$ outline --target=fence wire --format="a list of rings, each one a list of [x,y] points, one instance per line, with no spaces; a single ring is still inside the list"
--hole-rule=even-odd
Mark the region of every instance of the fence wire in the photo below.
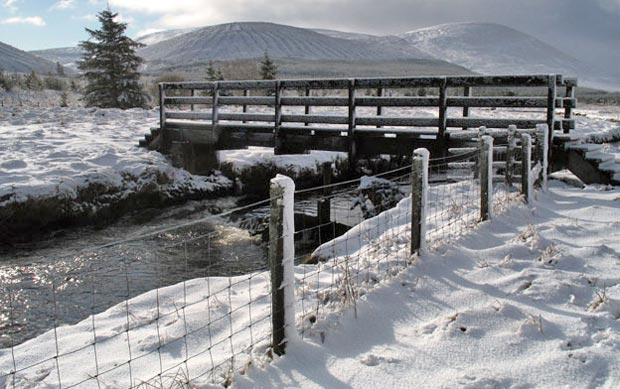
[[[203,382],[229,386],[235,373],[243,373],[250,365],[269,360],[273,328],[272,293],[267,261],[267,246],[270,199],[218,215],[107,244],[66,257],[2,269],[0,325],[0,387],[15,388],[45,386],[68,388],[135,387],[173,387]],[[384,279],[394,276],[411,264],[411,165],[379,175],[297,191],[295,202],[295,291],[296,329],[305,337],[323,338],[331,317],[351,306],[356,313],[356,301]],[[480,218],[480,147],[473,147],[430,162],[427,211],[427,245],[430,249],[454,240],[476,225]],[[495,186],[493,209],[498,210],[518,195],[506,182]],[[505,179],[506,161],[493,167]]]

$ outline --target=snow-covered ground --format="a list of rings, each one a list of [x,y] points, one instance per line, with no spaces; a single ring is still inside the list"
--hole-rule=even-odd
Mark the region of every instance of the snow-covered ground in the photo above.
[[[618,388],[620,383],[620,276],[617,270],[620,263],[620,191],[594,187],[578,189],[552,181],[548,193],[537,193],[538,200],[531,206],[520,204],[451,245],[446,245],[419,258],[412,266],[366,295],[356,306],[357,319],[353,309],[346,310],[341,318],[330,323],[322,341],[319,336],[291,344],[286,355],[265,368],[251,368],[246,376],[237,376],[237,387],[319,387],[342,388],[348,387],[493,388]]]
[[[353,308],[333,312],[309,327],[306,318],[298,318],[306,339],[292,342],[286,356],[264,364],[268,338],[268,274],[261,273],[233,278],[198,279],[144,294],[73,326],[64,326],[14,348],[0,351],[0,377],[15,368],[37,365],[16,375],[16,387],[57,387],[59,374],[65,386],[86,380],[83,386],[125,386],[130,378],[146,379],[171,366],[185,369],[199,387],[215,377],[205,373],[205,367],[225,362],[231,349],[237,352],[236,364],[247,374],[233,377],[239,387],[299,386],[304,387],[543,387],[617,387],[620,383],[620,279],[617,269],[620,264],[620,190],[594,186],[578,189],[552,181],[548,193],[539,192],[533,206],[517,205],[452,244],[438,244],[393,279],[384,278],[379,270],[386,262],[406,263],[408,248],[405,237],[386,248],[393,254],[378,261],[371,278],[375,281]],[[169,166],[162,155],[135,147],[136,141],[157,119],[156,111],[76,109],[21,110],[16,108],[1,111],[0,140],[3,153],[0,162],[0,196],[9,201],[35,195],[74,194],[79,186],[89,181],[119,183],[125,171],[138,177],[145,171],[162,169],[178,182],[201,188],[213,184],[206,179]],[[618,132],[619,123],[612,120],[617,110],[590,108],[577,118],[579,131],[586,134]],[[263,149],[229,155],[231,159],[260,161],[271,156]],[[302,279],[318,265],[297,266],[296,277]],[[205,311],[215,324],[205,328]],[[217,374],[228,377],[225,363]],[[316,285],[334,281],[316,278]],[[217,345],[211,348],[204,343],[214,339]],[[187,354],[199,354],[185,363]],[[251,353],[245,353],[249,344],[255,345]],[[5,377],[5,384],[12,385],[12,377]],[[54,361],[56,353],[67,354]]]
[[[551,180],[548,192],[538,192],[532,206],[516,202],[507,211],[476,227],[454,243],[436,245],[408,266],[407,217],[392,229],[383,229],[372,242],[377,247],[360,246],[351,250],[363,252],[364,269],[356,303],[341,304],[334,300],[348,283],[347,256],[342,256],[320,265],[302,265],[295,267],[298,325],[305,338],[289,341],[286,355],[268,363],[270,303],[268,273],[257,273],[231,278],[201,278],[146,293],[72,326],[64,326],[14,348],[0,351],[0,371],[4,374],[16,367],[36,366],[3,379],[9,387],[56,387],[60,378],[65,387],[79,383],[80,387],[125,387],[133,379],[134,384],[152,378],[149,384],[158,386],[160,370],[165,383],[189,377],[195,387],[207,387],[212,380],[223,382],[232,377],[237,387],[429,387],[496,388],[617,387],[620,383],[620,276],[616,270],[620,264],[620,190],[597,187],[579,189]],[[364,222],[372,232],[390,217],[380,216]],[[408,199],[389,213],[406,215]],[[226,361],[235,352],[236,373],[230,372]],[[314,323],[309,317],[316,310],[322,313]],[[393,269],[405,269],[396,275]]]

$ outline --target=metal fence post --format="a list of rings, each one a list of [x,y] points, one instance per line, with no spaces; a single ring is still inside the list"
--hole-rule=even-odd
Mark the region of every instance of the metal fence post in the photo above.
[[[529,202],[532,197],[532,181],[530,180],[531,164],[531,138],[529,134],[523,133],[521,136],[521,187],[522,185],[521,192],[525,197],[525,201],[529,203]]]
[[[270,205],[271,209],[269,229],[269,263],[271,278],[272,315],[272,343],[273,351],[278,355],[284,355],[287,341],[296,335],[295,323],[294,268],[294,217],[293,200],[295,187],[293,182],[289,177],[278,175],[270,181]]]
[[[423,148],[415,149],[413,154],[412,173],[411,217],[411,242],[410,255],[420,254],[424,251],[426,230],[426,207],[427,201],[428,179],[429,151]]]
[[[481,137],[482,141],[480,156],[480,173],[481,195],[481,201],[480,205],[481,213],[481,220],[484,221],[491,219],[492,207],[492,185],[493,171],[492,167],[493,163],[493,137],[486,135]]]

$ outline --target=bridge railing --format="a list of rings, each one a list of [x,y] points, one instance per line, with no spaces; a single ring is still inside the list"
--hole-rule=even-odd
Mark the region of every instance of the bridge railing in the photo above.
[[[274,146],[276,153],[296,153],[312,148],[363,153],[378,142],[394,143],[394,138],[411,140],[444,141],[448,139],[451,131],[477,128],[483,126],[490,128],[507,128],[510,124],[522,129],[533,129],[539,124],[547,124],[550,129],[568,131],[575,127],[571,111],[576,105],[574,94],[577,80],[555,75],[511,75],[507,76],[470,76],[332,79],[192,82],[160,83],[161,129],[183,130],[185,139],[200,138],[227,148],[251,145]],[[562,118],[556,115],[557,108],[565,110]],[[558,96],[562,89],[566,91],[565,96]],[[503,109],[501,116],[493,110]]]

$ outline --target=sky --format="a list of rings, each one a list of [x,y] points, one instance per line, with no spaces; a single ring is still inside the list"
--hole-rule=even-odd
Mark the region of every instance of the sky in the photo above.
[[[607,67],[616,67],[620,60],[620,0],[356,0],[109,0],[110,9],[119,13],[120,19],[128,23],[128,35],[133,36],[166,29],[194,27],[241,21],[266,21],[302,27],[314,27],[375,34],[394,34],[443,23],[480,21],[504,24],[535,36],[587,62],[597,62]],[[0,0],[0,41],[25,50],[72,46],[89,37],[83,28],[98,28],[96,13],[107,6],[105,0]]]

